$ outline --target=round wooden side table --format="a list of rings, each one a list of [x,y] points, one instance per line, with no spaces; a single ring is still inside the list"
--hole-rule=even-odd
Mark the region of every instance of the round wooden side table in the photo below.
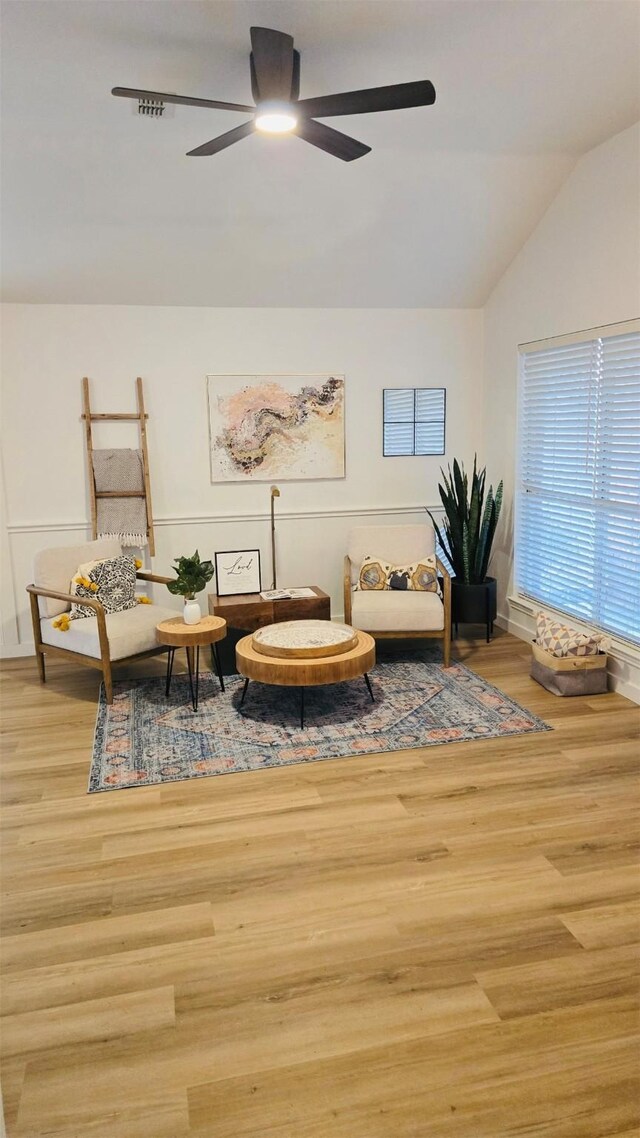
[[[211,670],[216,672],[223,692],[225,688],[217,647],[217,642],[226,636],[226,621],[222,618],[214,616],[203,616],[197,624],[187,625],[181,615],[158,623],[156,631],[157,638],[159,643],[169,646],[166,683],[166,696],[170,694],[170,689],[174,657],[176,649],[182,647],[186,648],[186,653],[192,702],[194,713],[198,708],[199,668],[200,647],[210,646],[211,656]],[[195,681],[192,666],[192,654],[195,647]]]
[[[337,683],[360,677],[364,677],[372,702],[374,698],[367,671],[375,664],[375,641],[369,634],[346,626],[336,626],[345,630],[344,648],[336,642],[324,648],[316,642],[316,628],[308,628],[312,634],[305,640],[305,626],[317,626],[319,622],[291,621],[294,642],[288,648],[285,637],[279,638],[278,633],[284,626],[273,625],[241,639],[236,646],[236,660],[238,671],[245,679],[240,705],[244,702],[250,679],[266,684],[300,687],[300,725],[304,728],[304,687]]]

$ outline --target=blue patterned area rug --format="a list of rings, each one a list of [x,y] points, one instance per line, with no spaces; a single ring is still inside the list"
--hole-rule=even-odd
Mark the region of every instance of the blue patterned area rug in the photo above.
[[[300,728],[300,690],[250,683],[244,705],[239,707],[243,682],[241,676],[226,676],[224,695],[210,673],[201,673],[199,712],[192,710],[187,676],[175,675],[168,699],[162,677],[114,684],[114,703],[108,707],[101,692],[96,728],[89,792],[183,780],[357,755],[423,747],[452,742],[502,737],[549,730],[549,726],[460,663],[445,670],[439,662],[425,662],[424,653],[379,661],[370,676],[376,703],[372,703],[363,679],[305,690],[305,729]]]

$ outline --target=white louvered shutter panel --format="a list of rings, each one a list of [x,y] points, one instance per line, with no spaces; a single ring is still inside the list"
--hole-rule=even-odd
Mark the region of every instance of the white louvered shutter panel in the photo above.
[[[522,353],[519,437],[520,467],[517,496],[516,573],[518,592],[628,640],[640,643],[640,331],[609,334],[546,343]]]
[[[445,415],[446,393],[444,388],[400,388],[383,390],[383,455],[388,456],[445,454]]]
[[[435,389],[416,389],[415,408],[415,455],[445,454],[445,389]]]
[[[414,455],[414,414],[415,392],[411,387],[402,389],[385,389],[383,395],[383,454],[387,456]]]

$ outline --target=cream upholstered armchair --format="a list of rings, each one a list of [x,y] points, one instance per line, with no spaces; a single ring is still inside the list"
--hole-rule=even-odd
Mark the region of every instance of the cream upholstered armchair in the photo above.
[[[81,604],[95,610],[95,616],[71,621],[67,632],[55,627],[53,621],[80,599],[70,594],[71,582],[80,565],[90,561],[121,556],[120,542],[114,539],[100,539],[75,546],[48,549],[37,554],[34,561],[34,584],[27,587],[30,599],[36,655],[40,680],[45,683],[45,656],[49,653],[67,658],[102,671],[107,702],[113,702],[112,664],[152,655],[168,650],[156,642],[156,624],[177,614],[174,609],[154,605],[139,604],[133,609],[107,614],[98,600],[82,596]],[[173,579],[138,570],[137,578],[146,581],[164,583]]]
[[[365,557],[372,556],[393,565],[408,565],[422,558],[435,555],[435,534],[431,523],[401,526],[372,526],[356,528],[349,535],[344,574],[344,602],[345,622],[378,638],[439,638],[443,640],[444,667],[450,665],[451,621],[451,588],[449,576],[440,560],[435,558],[442,584],[442,599],[434,592],[393,589],[370,590],[360,591],[355,589],[361,564]]]

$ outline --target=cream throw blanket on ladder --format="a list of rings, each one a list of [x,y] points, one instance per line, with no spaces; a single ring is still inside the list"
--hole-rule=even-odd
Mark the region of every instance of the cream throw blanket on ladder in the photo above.
[[[115,498],[97,498],[97,537],[118,538],[124,547],[143,547],[148,545],[146,503],[146,498]],[[132,449],[104,449],[93,451],[93,466],[96,491],[137,491],[144,494],[144,477],[141,451]]]

